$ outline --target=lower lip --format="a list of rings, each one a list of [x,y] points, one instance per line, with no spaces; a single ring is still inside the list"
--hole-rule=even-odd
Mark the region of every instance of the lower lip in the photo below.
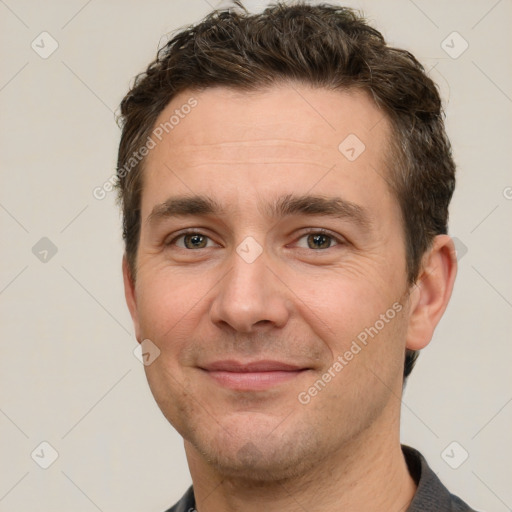
[[[218,383],[223,386],[231,389],[248,391],[251,390],[263,390],[291,380],[302,374],[305,370],[298,370],[296,371],[276,371],[254,372],[241,372],[219,371],[207,371],[208,375],[214,379]]]

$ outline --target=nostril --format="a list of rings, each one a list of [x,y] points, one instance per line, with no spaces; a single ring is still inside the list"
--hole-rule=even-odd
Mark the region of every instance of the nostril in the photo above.
[[[265,326],[270,323],[273,323],[269,320],[261,320],[257,322],[256,321],[255,326],[261,325]]]

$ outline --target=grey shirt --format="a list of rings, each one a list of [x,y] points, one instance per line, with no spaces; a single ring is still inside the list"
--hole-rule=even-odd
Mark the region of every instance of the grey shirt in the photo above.
[[[417,486],[415,495],[409,507],[406,512],[476,512],[458,497],[451,494],[428,465],[424,457],[416,450],[408,446],[402,445],[402,449],[409,471]],[[195,500],[192,485],[184,495],[179,502],[165,512],[195,512]]]

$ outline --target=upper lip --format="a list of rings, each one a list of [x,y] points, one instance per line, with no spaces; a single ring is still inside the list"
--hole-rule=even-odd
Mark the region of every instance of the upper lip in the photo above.
[[[248,372],[282,371],[296,371],[306,369],[306,367],[273,360],[261,360],[249,362],[242,362],[234,360],[219,360],[203,366],[201,368],[208,371]]]

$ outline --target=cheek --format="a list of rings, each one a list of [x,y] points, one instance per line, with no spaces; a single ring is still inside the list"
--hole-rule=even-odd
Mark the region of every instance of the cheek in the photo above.
[[[315,304],[310,303],[300,313],[312,327],[317,337],[322,340],[326,351],[322,369],[301,391],[311,397],[316,396],[322,397],[315,401],[313,410],[318,412],[320,408],[333,411],[340,410],[350,411],[354,422],[365,421],[366,415],[376,413],[393,397],[399,396],[403,370],[403,360],[405,348],[406,317],[405,308],[400,300],[394,300],[393,294],[389,293],[383,298],[379,288],[356,286],[351,287],[346,283],[344,289],[340,281],[338,293],[314,297]],[[327,387],[319,384],[319,380],[328,381]]]
[[[207,292],[212,286],[204,275],[199,276],[190,271],[185,270],[180,272],[170,269],[161,269],[157,271],[147,271],[140,274],[137,291],[137,300],[139,307],[139,319],[143,336],[150,339],[160,345],[164,339],[181,339],[179,334],[194,321],[201,310],[203,302],[206,298]]]
[[[343,373],[357,379],[361,376],[359,369],[363,366],[375,371],[385,370],[386,364],[390,364],[393,369],[392,374],[396,373],[405,345],[405,306],[402,294],[403,290],[401,284],[397,279],[388,281],[380,275],[368,273],[362,277],[359,273],[344,273],[316,275],[314,279],[301,278],[294,290],[299,300],[295,301],[299,317],[312,328],[315,334],[322,342],[329,355],[324,361],[329,365],[340,356],[348,363]]]
[[[368,269],[354,268],[353,270],[346,268],[339,271],[319,273],[310,276],[303,274],[296,278],[292,286],[294,294],[299,298],[295,302],[305,316],[325,322],[325,327],[335,333],[352,332],[351,326],[361,328],[372,324],[396,302],[400,300],[403,289],[398,279],[388,279],[379,272]]]

